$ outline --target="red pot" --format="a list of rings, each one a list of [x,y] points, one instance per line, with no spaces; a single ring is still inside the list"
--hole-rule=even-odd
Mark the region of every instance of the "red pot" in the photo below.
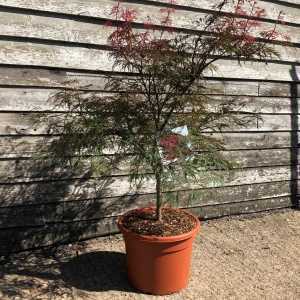
[[[140,235],[133,232],[125,228],[122,223],[123,215],[118,220],[118,226],[123,235],[125,242],[127,258],[127,269],[129,280],[134,287],[144,292],[159,295],[170,294],[178,291],[186,287],[188,282],[191,256],[192,250],[192,243],[200,227],[200,221],[194,216],[196,223],[195,228],[191,231],[181,235],[164,237]]]

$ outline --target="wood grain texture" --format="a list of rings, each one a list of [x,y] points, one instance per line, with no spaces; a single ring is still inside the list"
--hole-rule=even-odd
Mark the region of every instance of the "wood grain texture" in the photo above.
[[[10,206],[0,208],[0,229],[4,228],[28,226],[41,226],[49,223],[68,222],[93,220],[121,215],[128,210],[147,205],[153,204],[154,195],[149,194],[132,197],[93,199],[61,202],[63,201],[42,204]],[[290,182],[276,182],[272,184],[268,183],[263,184],[238,186],[228,188],[210,189],[206,189],[173,193],[173,201],[167,202],[177,207],[192,207],[190,208],[199,207],[214,206],[230,204],[235,204],[252,201],[262,200],[273,198],[285,198],[290,197]]]
[[[116,225],[116,217],[111,217],[109,218],[103,218],[99,220],[95,220],[71,222],[64,222],[34,227],[10,228],[0,231],[0,239],[2,243],[0,245],[0,255],[6,255],[11,252],[16,251],[50,245],[76,241],[83,239],[96,237],[100,235],[114,233],[118,232]],[[212,218],[235,214],[239,214],[269,210],[288,207],[291,205],[290,197],[277,197],[279,198],[262,199],[251,201],[246,201],[241,203],[221,204],[217,206],[202,206],[190,208],[188,210],[197,215],[202,219]]]
[[[60,13],[79,16],[85,16],[103,19],[110,19],[112,18],[110,13],[112,8],[115,4],[115,1],[107,0],[103,0],[100,2],[92,0],[87,1],[81,0],[72,0],[67,3],[62,0],[49,1],[27,0],[1,0],[0,5],[19,8],[32,9],[45,12],[49,12]],[[157,3],[153,2],[152,5],[146,5],[137,1],[136,3],[124,3],[122,6],[135,9],[137,12],[137,18],[136,22],[144,24],[150,16],[154,24],[160,24],[160,11],[161,7],[157,6]],[[205,17],[206,13],[191,10],[191,11],[181,9],[177,9],[174,16],[174,26],[183,29],[195,29],[195,20]],[[298,43],[300,34],[296,27],[279,24],[277,28],[281,32],[288,33],[291,37],[291,41]],[[267,30],[274,28],[272,23],[264,22],[260,29]]]
[[[0,111],[17,111],[15,112],[30,111],[67,111],[67,108],[56,106],[53,100],[54,95],[60,90],[50,89],[26,88],[0,88]],[[299,106],[300,98],[293,100],[289,97],[258,97],[234,95],[230,96],[212,95],[209,98],[210,105],[213,107],[224,102],[233,100],[236,102],[244,105],[242,111],[246,112],[250,112],[286,114],[293,113],[291,106],[291,101],[297,101]],[[107,93],[98,93],[99,97],[107,95]]]
[[[298,0],[281,0],[283,1],[280,0],[281,3],[293,4],[297,5],[297,8],[300,8],[300,5]]]
[[[94,45],[105,45],[109,36],[112,32],[113,28],[105,26],[99,22],[96,24],[64,18],[55,18],[51,16],[41,16],[28,13],[29,14],[23,14],[16,12],[0,12],[0,21],[1,29],[0,31],[2,36],[18,37],[42,39],[46,40],[59,41],[78,43],[84,43]]]
[[[43,159],[44,160],[38,159],[9,159],[0,161],[0,179],[9,181],[16,179],[21,180],[22,178],[29,179],[42,178],[45,180],[53,178],[58,178],[62,176],[65,178],[70,177],[79,176],[83,173],[88,173],[90,169],[90,165],[87,158],[84,168],[72,172],[66,168],[55,166],[51,160]],[[284,166],[293,164],[291,152],[295,151],[297,155],[297,149],[266,149],[264,150],[254,150],[232,151],[220,151],[221,154],[230,161],[235,161],[237,164],[236,168],[242,168],[268,166],[278,166],[282,165]],[[116,175],[127,174],[129,169],[127,164],[119,166],[121,167],[113,173]]]
[[[91,204],[95,201],[111,208],[110,213],[113,213],[115,208],[122,208],[131,204],[136,206],[136,201],[144,201],[144,205],[154,200],[154,193],[105,197],[98,189],[99,185],[96,179],[87,179],[82,181],[76,180],[51,182],[31,183],[27,184],[5,185],[1,185],[1,209],[30,206],[33,210],[35,206],[52,205],[53,208],[57,205],[61,207],[67,202],[74,206],[81,203]],[[284,196],[290,195],[292,191],[291,184],[299,184],[294,180],[286,180],[282,181],[272,181],[253,184],[232,185],[206,188],[186,189],[167,193],[169,196],[164,200],[169,201],[173,204],[183,206],[192,206],[197,204],[210,205],[216,204],[219,202],[225,203],[230,202],[238,202],[244,199],[246,200]],[[79,209],[74,208],[77,213]]]
[[[224,142],[225,149],[230,150],[249,150],[274,149],[282,149],[287,148],[293,151],[290,146],[294,145],[292,141],[294,133],[288,131],[286,132],[235,132],[218,134],[214,133],[208,134],[209,135],[223,140]],[[51,141],[56,138],[49,136],[42,137],[36,136],[16,136],[12,135],[7,137],[0,137],[0,158],[5,159],[9,158],[14,159],[30,158],[37,153],[43,154],[47,157],[47,153],[41,152],[41,147],[50,146]],[[299,139],[299,133],[295,135]]]
[[[33,39],[39,39],[56,43],[54,42],[79,43],[93,46],[108,45],[108,38],[115,28],[111,27],[105,26],[104,22],[99,21],[94,23],[86,22],[83,20],[76,20],[64,18],[57,18],[50,16],[41,16],[28,13],[29,14],[23,14],[15,12],[0,12],[0,24],[1,28],[0,32],[3,39],[10,37]],[[281,60],[288,61],[296,61],[300,51],[298,47],[299,37],[299,33],[295,27],[285,26],[282,30],[283,34],[288,34],[291,39],[291,46],[283,45],[274,46],[277,51],[281,54]],[[135,28],[136,31],[141,31],[142,29]]]
[[[42,123],[37,123],[33,120],[37,117],[35,113],[13,113],[0,112],[0,135],[34,135],[49,134],[49,130],[48,126]],[[293,115],[289,114],[277,115],[279,114],[260,114],[261,121],[256,119],[257,118],[252,118],[250,123],[246,126],[242,126],[234,125],[222,129],[223,132],[230,132],[234,131],[243,132],[256,131],[254,132],[265,131],[284,131],[299,130],[299,119],[296,120],[297,124],[292,124]],[[58,124],[63,121],[60,120],[61,115],[54,113],[50,113],[46,116],[52,119],[52,122],[56,122]],[[212,129],[206,129],[202,132],[212,132]],[[241,117],[245,117],[242,114]]]
[[[12,188],[12,193],[18,194],[19,190],[25,184],[29,190],[31,186],[37,189],[39,184],[43,184],[49,182],[63,186],[67,193],[73,193],[81,190],[88,197],[113,197],[136,194],[136,192],[145,194],[154,192],[155,183],[153,179],[149,179],[141,185],[137,192],[130,184],[129,179],[127,175],[101,178],[92,176],[88,173],[83,173],[75,177],[71,178],[69,173],[64,173],[59,176],[54,176],[50,179],[45,180],[42,176],[35,178],[16,178],[12,179],[0,178],[0,189]],[[231,171],[213,171],[213,174],[209,171],[199,174],[200,179],[198,183],[181,184],[176,190],[191,189],[209,187],[232,186],[237,185],[289,180],[293,179],[291,168],[290,164],[289,166],[263,167],[239,169]],[[222,175],[225,178],[222,180],[211,180],[212,175]],[[11,193],[7,193],[5,198],[11,197]],[[82,184],[78,186],[74,182]]]
[[[285,15],[284,20],[287,22],[298,24],[300,23],[299,17],[300,15],[300,6],[298,9],[294,7],[289,7],[281,3],[272,3],[264,1],[257,1],[257,5],[261,8],[266,10],[266,14],[267,14],[266,18],[270,19],[275,20],[277,19],[280,12],[283,11]],[[181,6],[187,9],[192,8],[196,8],[200,10],[204,10],[205,9],[214,11],[216,5],[220,3],[220,0],[176,0],[176,4]],[[232,3],[230,3],[224,7],[222,11],[228,12],[233,12],[233,7]],[[151,0],[154,2],[168,4],[170,0]],[[298,0],[290,0],[281,2],[288,2],[296,4],[299,4]]]
[[[154,183],[151,179],[143,185],[137,195],[130,186],[126,167],[112,176],[97,178],[89,173],[88,168],[75,172],[40,161],[32,159],[42,145],[49,144],[55,138],[39,125],[33,125],[32,118],[36,112],[43,112],[50,116],[54,106],[47,100],[60,88],[69,88],[74,79],[82,89],[104,93],[105,72],[122,76],[118,69],[112,70],[112,62],[106,49],[107,37],[114,28],[103,26],[106,20],[111,19],[110,9],[117,2],[110,0],[97,1],[93,0],[0,0],[0,200],[0,252],[5,253],[12,251],[74,240],[116,232],[115,218],[127,209],[149,204],[154,198]],[[282,57],[267,64],[261,61],[239,63],[229,59],[220,60],[214,73],[206,72],[208,90],[202,92],[211,95],[211,104],[217,104],[234,98],[246,103],[245,112],[260,111],[264,122],[254,123],[246,128],[229,128],[226,132],[205,134],[223,138],[225,145],[224,155],[239,162],[239,166],[235,171],[224,173],[224,182],[203,180],[200,184],[182,185],[168,194],[175,197],[177,206],[188,208],[202,218],[211,218],[226,215],[259,211],[293,206],[291,200],[295,192],[294,186],[298,186],[299,134],[299,118],[300,80],[295,71],[300,65],[300,29],[300,6],[297,0],[275,1],[258,0],[260,6],[267,9],[268,19],[263,20],[262,29],[272,28],[280,9],[285,12],[286,25],[278,24],[278,30],[290,35],[293,45],[274,45]],[[193,29],[193,21],[206,13],[218,0],[177,0],[175,26],[178,30]],[[125,1],[124,6],[135,8],[140,16],[136,23],[143,23],[149,15],[158,24],[160,9],[166,5],[167,0]],[[209,177],[209,172],[201,175]],[[65,111],[64,107],[55,109]]]
[[[233,203],[224,204],[212,206],[202,207],[201,206],[190,209],[193,213],[199,216],[204,219],[226,216],[241,214],[246,214],[263,211],[268,211],[281,208],[286,208],[291,206],[291,197],[278,197],[280,198],[260,199],[256,201],[242,202],[237,204]]]
[[[116,223],[116,218],[104,218],[100,220],[65,223],[60,223],[35,227],[25,227],[16,229],[0,230],[0,255],[7,255],[13,252],[38,247],[77,241],[83,239],[96,237],[104,234],[115,233],[117,232]]]
[[[40,147],[42,145],[46,146],[50,144],[53,139],[54,138],[50,136],[46,137],[38,137],[28,136],[22,137],[0,137],[0,158],[4,158],[21,157],[25,158],[26,157],[31,157],[37,151],[41,152]]]
[[[68,68],[81,70],[108,71],[112,70],[113,61],[108,52],[103,50],[89,49],[82,47],[70,47],[54,45],[51,46],[43,44],[19,42],[0,41],[0,64],[31,66],[43,66],[59,68]],[[215,63],[216,71],[206,71],[205,75],[209,77],[230,78],[236,78],[268,80],[276,80],[289,81],[293,80],[293,66],[288,64],[284,64],[257,62],[247,62],[240,64],[237,61],[220,59]],[[115,71],[122,71],[116,68]]]
[[[42,67],[38,68],[22,67],[14,66],[8,67],[0,66],[0,85],[7,86],[15,86],[49,88],[65,88],[70,87],[70,82],[76,81],[78,86],[86,90],[104,91],[105,78],[103,75],[94,73],[94,74],[64,70],[50,70]],[[207,93],[231,95],[260,96],[264,96],[287,97],[291,95],[291,87],[290,83],[276,82],[237,80],[235,81],[225,80],[221,78],[217,80],[206,80]],[[300,84],[298,84],[298,94],[300,94]]]
[[[227,149],[236,149],[240,150],[251,149],[260,149],[279,148],[290,147],[293,145],[292,136],[292,132],[262,132],[264,133],[256,132],[252,133],[248,132],[242,133],[231,133],[215,134],[215,136],[219,138],[219,137],[223,139]]]

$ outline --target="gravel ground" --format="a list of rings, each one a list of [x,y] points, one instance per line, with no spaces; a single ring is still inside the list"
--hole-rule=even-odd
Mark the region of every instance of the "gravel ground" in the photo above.
[[[178,294],[160,297],[142,294],[131,288],[126,279],[124,247],[121,235],[98,239],[57,248],[15,255],[8,261],[0,264],[0,299],[92,299],[164,299],[168,300],[187,299],[300,299],[300,211],[286,210],[272,213],[260,214],[249,217],[231,217],[204,222],[194,245],[193,260],[190,283],[187,289]]]

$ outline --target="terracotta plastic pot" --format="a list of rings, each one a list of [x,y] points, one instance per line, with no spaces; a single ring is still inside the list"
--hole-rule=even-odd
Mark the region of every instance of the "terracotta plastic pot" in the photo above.
[[[186,287],[188,282],[191,256],[192,250],[192,243],[200,227],[200,221],[194,216],[196,223],[195,228],[191,231],[182,235],[163,237],[140,235],[132,232],[124,227],[122,223],[123,215],[118,220],[118,226],[123,235],[125,242],[127,258],[127,270],[129,280],[134,287],[146,293],[158,295],[170,294],[178,291]]]

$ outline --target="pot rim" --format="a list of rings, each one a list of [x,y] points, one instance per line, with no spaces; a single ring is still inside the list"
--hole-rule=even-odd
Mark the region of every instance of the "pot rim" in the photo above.
[[[132,231],[124,227],[123,223],[122,223],[124,216],[131,212],[141,210],[153,209],[153,207],[143,207],[145,208],[141,208],[133,209],[128,211],[124,214],[118,217],[117,223],[118,227],[123,234],[127,236],[129,236],[142,241],[156,243],[154,242],[160,243],[164,243],[175,242],[184,240],[195,237],[198,232],[200,228],[200,222],[198,218],[191,213],[186,211],[184,211],[184,212],[193,217],[196,222],[196,224],[194,228],[190,231],[189,232],[178,235],[170,236],[165,236],[145,235],[139,234]],[[171,208],[175,210],[181,210],[178,208]]]

